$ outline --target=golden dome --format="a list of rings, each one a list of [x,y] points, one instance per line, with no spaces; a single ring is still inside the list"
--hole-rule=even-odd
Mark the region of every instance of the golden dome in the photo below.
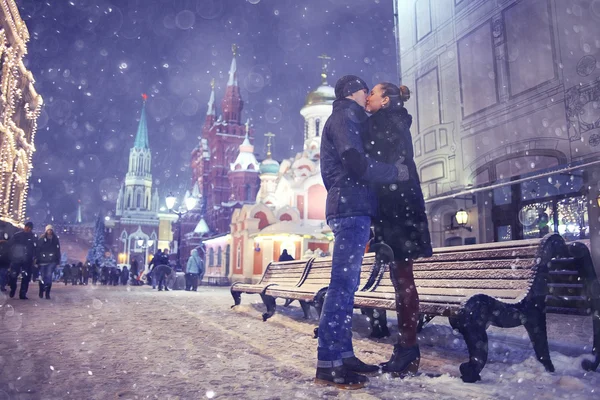
[[[326,85],[320,85],[317,89],[313,91],[308,94],[306,99],[305,106],[318,105],[331,105],[336,98],[335,95],[335,91],[333,87]]]

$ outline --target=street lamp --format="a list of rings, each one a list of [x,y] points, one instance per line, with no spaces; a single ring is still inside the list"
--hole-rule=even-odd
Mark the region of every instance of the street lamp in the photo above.
[[[458,224],[458,225],[462,227],[467,225],[468,219],[468,213],[463,209],[461,209],[456,213],[455,217]]]
[[[178,210],[174,209],[177,199],[172,193],[169,193],[165,200],[168,209],[172,213],[176,214],[178,216],[177,223],[178,228],[177,251],[177,258],[176,269],[181,270],[180,254],[181,240],[181,217],[190,211],[193,210],[197,203],[197,199],[192,196],[188,196],[184,197],[185,209],[180,206]]]
[[[139,237],[136,241],[138,247],[144,250],[144,256],[145,254],[143,266],[144,264],[144,271],[145,269],[147,264],[148,256],[148,249],[152,247],[154,244],[154,240],[144,239]]]

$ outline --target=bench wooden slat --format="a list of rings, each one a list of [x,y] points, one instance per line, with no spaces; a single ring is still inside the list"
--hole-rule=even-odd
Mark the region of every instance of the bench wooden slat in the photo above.
[[[480,289],[482,290],[493,289],[525,289],[529,288],[529,284],[528,280],[514,280],[504,279],[500,280],[486,279],[472,279],[468,280],[460,279],[447,279],[443,280],[435,279],[416,279],[415,282],[418,288],[432,288],[436,287],[447,288]],[[389,272],[385,272],[375,291],[386,290],[394,290],[389,274]]]
[[[442,262],[437,262],[418,264],[414,264],[413,269],[415,271],[426,271],[449,270],[474,270],[497,269],[530,269],[535,265],[535,261],[532,259],[518,259],[506,260],[488,260],[466,261]]]
[[[528,279],[534,276],[534,270],[517,270],[495,269],[487,269],[485,270],[461,270],[459,274],[455,271],[414,271],[414,275],[415,279],[453,279],[457,278],[464,279],[504,279],[508,280],[517,279]]]

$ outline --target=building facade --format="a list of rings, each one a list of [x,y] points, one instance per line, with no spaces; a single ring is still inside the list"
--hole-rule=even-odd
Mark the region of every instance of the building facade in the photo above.
[[[183,233],[190,233],[203,216],[210,231],[210,235],[220,235],[228,232],[232,213],[245,202],[253,201],[258,189],[258,174],[256,170],[250,173],[250,178],[247,170],[231,170],[238,157],[241,144],[246,141],[249,147],[253,141],[253,130],[249,127],[249,123],[242,122],[243,101],[240,94],[237,72],[237,53],[234,45],[234,52],[224,96],[221,102],[221,113],[217,116],[215,101],[214,81],[213,83],[206,116],[199,145],[192,152],[191,163],[193,182],[193,187],[197,185],[202,196],[195,213],[189,213],[186,217],[188,230]],[[233,189],[240,179],[246,180],[241,188],[242,194]]]
[[[27,44],[29,40],[29,33],[25,24],[21,18],[14,0],[0,1],[0,67],[2,75],[0,86],[0,222],[6,230],[22,227],[25,221],[28,181],[32,167],[32,157],[35,150],[34,140],[37,127],[37,120],[43,103],[42,98],[34,89],[34,78],[22,61],[27,53]]]
[[[114,238],[111,245],[111,249],[114,254],[118,254],[118,262],[122,264],[130,264],[133,256],[143,265],[148,263],[158,248],[170,248],[172,239],[171,224],[176,218],[173,214],[159,213],[159,207],[160,199],[158,189],[153,187],[152,172],[152,157],[149,143],[146,113],[146,106],[147,96],[143,94],[143,104],[133,146],[130,150],[128,162],[128,170],[117,197],[115,218],[107,222],[106,226],[112,229]]]
[[[415,157],[428,207],[433,244],[439,246],[540,237],[549,232],[558,232],[570,240],[587,238],[598,242],[599,226],[598,195],[600,140],[600,70],[599,66],[600,48],[597,43],[597,27],[600,15],[594,2],[549,0],[395,0],[396,28],[401,82],[413,90],[413,97],[406,105],[413,117],[412,131]],[[460,208],[468,212],[467,226],[457,226],[455,217]]]
[[[305,120],[303,151],[298,153],[293,157],[279,162],[273,159],[270,151],[273,134],[267,133],[267,157],[258,166],[260,183],[260,187],[252,202],[245,204],[233,212],[230,223],[230,234],[204,240],[207,270],[205,280],[222,283],[229,283],[235,281],[254,282],[259,281],[270,261],[278,260],[284,249],[296,259],[330,254],[332,247],[332,236],[325,220],[326,189],[322,180],[320,166],[320,143],[325,122],[332,112],[332,105],[335,98],[334,89],[328,85],[326,71],[324,67],[321,86],[308,94],[305,105],[300,111]],[[244,153],[241,145],[240,155]]]

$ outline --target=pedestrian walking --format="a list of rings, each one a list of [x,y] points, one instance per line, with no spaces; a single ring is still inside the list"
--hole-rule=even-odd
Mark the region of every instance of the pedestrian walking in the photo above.
[[[82,271],[82,284],[84,285],[88,285],[89,281],[89,280],[91,265],[88,260],[83,264]]]
[[[121,284],[123,285],[127,285],[129,278],[129,271],[127,267],[128,266],[123,266],[123,268],[121,274]]]
[[[389,372],[399,375],[417,372],[420,361],[420,353],[417,341],[417,329],[419,317],[419,300],[413,273],[413,261],[418,258],[432,256],[432,249],[424,198],[414,158],[413,143],[410,131],[412,117],[403,105],[410,97],[410,90],[405,86],[399,87],[391,83],[380,83],[373,88],[367,100],[366,110],[370,113],[368,134],[364,141],[366,151],[371,158],[377,161],[390,164],[401,160],[408,167],[408,181],[376,185],[379,208],[377,216],[373,220],[375,238],[373,243],[385,243],[394,251],[394,260],[390,264],[390,274],[395,291],[396,309],[399,328],[399,334],[390,360],[382,365],[382,372]]]
[[[186,268],[186,273],[185,278],[186,282],[186,286],[185,290],[188,291],[192,290],[197,291],[200,275],[204,275],[204,263],[200,256],[197,249],[193,249],[187,263]]]
[[[367,365],[355,356],[352,344],[352,317],[355,291],[358,287],[363,256],[370,232],[371,218],[376,216],[377,200],[372,183],[390,183],[407,180],[408,175],[407,168],[403,163],[387,164],[375,161],[366,156],[362,140],[367,133],[367,116],[364,110],[368,89],[366,83],[357,76],[347,75],[338,80],[335,87],[336,99],[333,104],[333,112],[325,124],[321,141],[321,173],[327,191],[326,210],[327,223],[331,228],[335,238],[330,282],[324,302],[318,330],[318,358],[315,382],[345,389],[356,389],[364,387],[369,379],[362,374],[376,373],[380,368],[376,365]]]
[[[71,275],[71,265],[68,263],[66,263],[63,269],[63,275],[62,277],[64,281],[65,285],[65,286],[72,280]]]
[[[130,273],[133,285],[136,286],[139,284],[139,279],[138,281],[139,275],[139,264],[136,258],[132,256],[132,260],[130,266],[131,268]]]
[[[80,272],[79,266],[73,263],[71,266],[71,281],[72,285],[78,285]]]
[[[3,226],[0,230],[0,292],[6,292],[6,285],[8,281],[8,273],[10,265],[10,249],[9,242],[10,236],[8,232],[4,230],[4,222]]]
[[[27,222],[23,230],[18,232],[11,238],[9,242],[11,257],[11,262],[9,274],[10,298],[14,297],[17,287],[17,281],[20,274],[21,276],[21,283],[19,293],[19,298],[23,300],[28,300],[26,296],[31,278],[36,253],[37,239],[33,231],[33,222]]]
[[[37,263],[39,267],[40,274],[39,285],[39,297],[43,298],[45,294],[46,299],[50,300],[50,293],[52,285],[54,271],[61,260],[61,252],[59,239],[54,232],[53,226],[48,224],[45,228],[45,233],[38,239],[37,252]]]
[[[162,250],[158,249],[156,253],[154,255],[148,266],[149,267],[149,271],[147,275],[149,279],[153,289],[156,289],[157,280],[154,273],[154,270],[157,265],[162,258]]]
[[[96,261],[94,262],[92,266],[92,284],[95,285],[96,285],[99,279],[100,275],[100,268]]]
[[[163,285],[166,292],[169,290],[167,286],[167,277],[171,275],[172,271],[170,267],[169,260],[169,250],[165,248],[159,256],[157,260],[153,269],[154,275],[154,279],[156,279],[159,291],[163,291]]]

